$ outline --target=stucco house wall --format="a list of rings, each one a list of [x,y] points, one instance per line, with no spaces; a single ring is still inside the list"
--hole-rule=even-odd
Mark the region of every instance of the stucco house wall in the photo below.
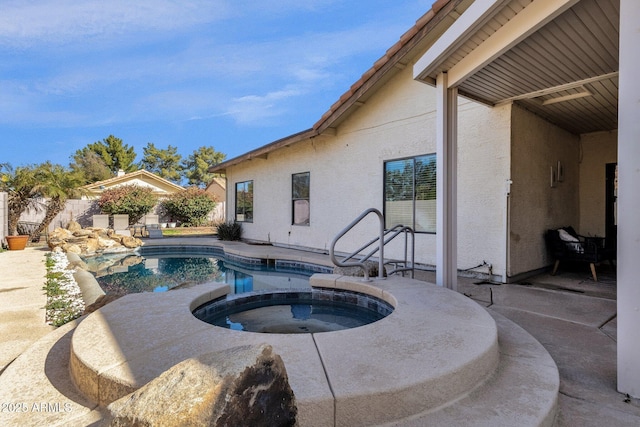
[[[235,183],[253,179],[254,189],[254,218],[252,223],[243,223],[244,238],[288,246],[328,250],[334,236],[364,210],[371,207],[383,209],[383,166],[385,161],[435,153],[435,89],[413,80],[410,66],[388,82],[337,128],[335,136],[322,136],[271,152],[266,159],[257,158],[227,168],[228,200],[228,219],[235,218]],[[460,215],[459,232],[459,265],[462,270],[486,262],[492,264],[494,275],[504,269],[506,256],[504,252],[506,198],[503,189],[509,174],[510,105],[493,109],[460,98],[459,163],[459,191]],[[291,226],[291,174],[310,171],[310,226]],[[344,252],[353,250],[376,235],[377,223],[373,216],[351,232],[336,249]],[[419,233],[416,238],[416,262],[435,265],[435,235]],[[386,257],[401,257],[402,251],[399,242],[386,248]]]
[[[617,150],[618,144],[618,137],[617,132],[600,132],[591,134],[582,135],[580,140],[581,148],[581,156],[579,169],[580,173],[579,181],[580,185],[580,215],[579,232],[584,235],[605,237],[605,223],[606,193],[605,189],[606,179],[606,163],[617,163],[618,154]]]
[[[544,238],[544,230],[570,225],[577,229],[580,223],[579,191],[580,161],[580,138],[521,108],[514,105],[512,109],[511,131],[512,135],[511,158],[511,175],[513,182],[511,189],[509,235],[509,277],[548,266],[551,262],[548,256]],[[559,161],[564,171],[564,180],[551,185],[551,169],[556,171]]]

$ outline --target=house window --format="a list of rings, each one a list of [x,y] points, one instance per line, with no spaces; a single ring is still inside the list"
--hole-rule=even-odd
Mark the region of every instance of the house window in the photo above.
[[[436,229],[436,158],[435,154],[385,162],[384,167],[384,207],[385,225],[387,229],[399,224],[409,226],[417,232],[435,233]]]
[[[235,202],[236,210],[236,221],[241,222],[253,222],[253,181],[242,182],[236,183],[236,198]]]
[[[309,171],[304,173],[292,174],[292,225],[310,225],[310,175]]]

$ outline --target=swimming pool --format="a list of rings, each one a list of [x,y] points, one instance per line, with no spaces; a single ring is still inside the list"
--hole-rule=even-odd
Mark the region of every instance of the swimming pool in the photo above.
[[[88,270],[93,274],[103,291],[109,295],[120,295],[143,292],[163,292],[174,288],[212,282],[229,284],[233,295],[257,290],[309,288],[309,277],[315,273],[330,273],[330,267],[287,261],[258,259],[227,255],[219,248],[179,246],[181,247],[162,247],[144,248],[138,253],[106,255],[84,259]]]

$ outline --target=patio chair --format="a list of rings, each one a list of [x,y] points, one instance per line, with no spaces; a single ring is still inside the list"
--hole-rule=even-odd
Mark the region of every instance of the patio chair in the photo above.
[[[159,223],[159,219],[158,215],[145,215],[145,230],[147,237],[152,238],[162,238],[163,236],[161,228]]]
[[[116,234],[131,236],[131,232],[129,228],[129,216],[125,214],[117,214],[113,216],[113,224],[114,224],[113,228]]]
[[[578,235],[571,226],[557,229],[547,230],[545,237],[547,246],[555,260],[554,266],[551,274],[555,275],[559,267],[561,261],[568,261],[589,263],[590,268],[594,281],[598,282],[595,266],[606,259],[613,267],[613,259],[615,256],[615,252],[605,247],[605,239],[601,237],[587,237]]]
[[[95,228],[99,228],[108,229],[109,227],[109,215],[103,214],[94,214],[92,217],[92,226]]]

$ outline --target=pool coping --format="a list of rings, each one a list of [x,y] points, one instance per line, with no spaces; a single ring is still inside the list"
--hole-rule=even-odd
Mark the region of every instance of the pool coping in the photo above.
[[[242,344],[270,344],[283,359],[298,406],[300,425],[319,425],[317,420],[327,420],[324,425],[364,425],[381,424],[432,410],[459,398],[480,385],[493,375],[498,363],[497,327],[486,310],[464,296],[443,288],[408,279],[396,278],[373,284],[351,277],[321,274],[311,277],[312,286],[345,289],[369,294],[394,303],[395,311],[379,322],[348,330],[310,334],[263,334],[228,330],[207,324],[195,318],[190,311],[206,302],[224,295],[230,290],[227,285],[207,284],[160,294],[130,294],[105,306],[82,321],[72,337],[71,373],[77,387],[86,395],[103,406],[132,392],[176,364],[188,358]],[[145,318],[145,324],[135,320]]]

